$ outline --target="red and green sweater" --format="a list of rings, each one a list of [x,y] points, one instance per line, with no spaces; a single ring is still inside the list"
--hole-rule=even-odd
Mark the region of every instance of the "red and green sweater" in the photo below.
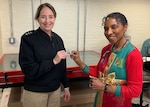
[[[115,72],[116,78],[114,79],[117,79],[126,80],[126,84],[122,85],[117,85],[117,87],[114,95],[113,95],[109,93],[104,93],[103,96],[103,101],[102,107],[111,107],[109,106],[116,107],[131,107],[131,102],[132,98],[137,97],[139,96],[142,90],[142,86],[143,82],[142,77],[143,67],[143,63],[141,54],[138,49],[129,42],[128,43],[125,47],[124,47],[118,51],[115,51],[111,48],[114,46],[110,44],[103,48],[101,53],[101,57],[97,66],[97,69],[95,69],[91,67],[86,66],[84,72],[89,73],[87,74],[92,75],[98,77],[98,72],[103,72],[103,70],[106,66],[101,62],[107,63],[110,55],[105,55],[108,54],[112,54],[112,53],[116,55],[110,67],[109,66],[108,74],[111,73]],[[105,60],[102,58],[106,56],[107,57],[109,57]],[[95,102],[95,104],[94,107],[97,107]],[[97,98],[97,94],[96,96],[95,100]]]

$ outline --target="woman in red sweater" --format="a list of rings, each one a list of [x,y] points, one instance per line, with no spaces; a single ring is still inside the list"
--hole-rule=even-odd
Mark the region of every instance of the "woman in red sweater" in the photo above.
[[[97,69],[95,69],[86,65],[82,60],[81,62],[80,56],[78,51],[72,51],[70,57],[79,65],[83,72],[88,73],[90,78],[90,85],[89,85],[92,89],[97,90],[96,96],[95,99],[94,107],[132,107],[131,102],[133,97],[137,97],[140,95],[142,88],[142,69],[143,63],[141,54],[139,51],[130,41],[126,40],[125,35],[126,30],[127,32],[128,23],[126,17],[122,14],[118,12],[114,12],[116,13],[112,13],[107,16],[103,18],[104,32],[105,37],[107,38],[110,43],[102,49],[101,56],[97,66]]]

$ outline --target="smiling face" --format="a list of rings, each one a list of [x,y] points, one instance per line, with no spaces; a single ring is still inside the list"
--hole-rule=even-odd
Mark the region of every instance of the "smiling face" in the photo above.
[[[120,21],[115,19],[116,18],[110,17],[109,17],[105,20],[104,27],[104,34],[111,44],[120,45],[118,44],[122,45],[121,44],[125,39],[124,33],[125,33],[127,29],[127,25],[123,25]]]
[[[53,12],[50,8],[45,6],[45,7],[42,8],[40,12],[39,16],[37,20],[39,24],[41,29],[49,35],[50,35],[50,34],[55,22],[55,18],[56,19]]]

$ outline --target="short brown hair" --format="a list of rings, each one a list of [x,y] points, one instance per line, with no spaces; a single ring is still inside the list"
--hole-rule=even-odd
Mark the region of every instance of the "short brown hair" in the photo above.
[[[44,3],[40,5],[37,9],[35,16],[35,20],[37,20],[39,17],[41,11],[43,7],[47,7],[51,9],[49,10],[53,10],[51,11],[53,12],[55,19],[57,14],[54,8],[51,4],[47,3]]]

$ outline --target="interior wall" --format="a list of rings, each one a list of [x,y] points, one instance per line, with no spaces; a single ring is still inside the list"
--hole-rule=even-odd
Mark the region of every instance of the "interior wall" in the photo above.
[[[150,13],[150,0],[112,0],[86,0],[87,5],[86,16],[86,20],[84,20],[85,18],[84,13],[85,15],[85,0],[79,0],[80,5],[80,9],[77,4],[77,0],[42,0],[42,3],[47,2],[51,3],[55,8],[57,13],[57,16],[55,25],[53,29],[53,31],[60,35],[63,39],[67,50],[76,50],[77,48],[77,25],[78,17],[79,19],[79,40],[78,38],[79,46],[79,50],[83,50],[84,46],[84,34],[86,34],[85,45],[85,49],[88,50],[93,50],[100,51],[108,42],[105,37],[103,33],[103,27],[101,26],[102,20],[102,18],[111,12],[116,12],[114,11],[122,12],[127,17],[129,24],[127,34],[132,37],[131,38],[131,42],[139,48],[140,51],[142,44],[145,39],[149,38],[150,30],[149,31],[150,25],[149,21]],[[3,54],[8,53],[18,53],[19,49],[20,41],[22,34],[29,30],[32,30],[33,28],[32,11],[31,0],[12,0],[13,8],[13,36],[14,36],[16,40],[15,44],[11,44],[9,43],[9,39],[11,35],[10,17],[9,4],[9,0],[0,0],[0,23],[1,38],[0,50],[1,48]],[[40,3],[40,0],[34,0],[34,15],[36,10]],[[34,23],[34,29],[38,28],[38,24],[35,20]],[[86,22],[86,30],[84,26]],[[79,13],[79,17],[78,16],[78,9],[79,9]]]

